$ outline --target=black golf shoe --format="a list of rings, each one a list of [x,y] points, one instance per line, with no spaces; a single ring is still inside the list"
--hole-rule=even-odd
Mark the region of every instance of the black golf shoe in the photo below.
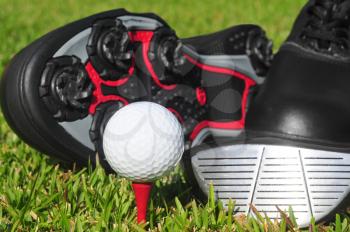
[[[199,143],[212,134],[236,136],[244,128],[247,103],[250,95],[262,81],[269,67],[272,55],[271,44],[260,27],[252,25],[242,25],[209,35],[179,40],[174,32],[163,19],[153,14],[134,14],[120,9],[102,13],[74,22],[49,33],[31,44],[14,57],[4,73],[1,85],[1,104],[5,117],[12,128],[24,141],[41,151],[65,162],[86,165],[89,160],[94,164],[97,151],[103,167],[110,169],[104,158],[102,146],[103,131],[108,120],[118,109],[130,103],[140,101],[151,101],[163,105],[173,112],[183,125],[186,137],[187,148]]]
[[[194,177],[203,192],[208,191],[209,182],[213,182],[218,198],[227,202],[228,198],[235,200],[239,211],[245,213],[252,212],[248,205],[253,204],[259,211],[263,211],[271,218],[280,218],[277,206],[284,211],[291,205],[298,221],[301,226],[308,226],[312,216],[319,222],[326,219],[336,210],[348,204],[350,187],[350,78],[350,40],[349,35],[350,1],[322,0],[312,0],[306,5],[299,16],[289,37],[275,57],[266,81],[252,102],[247,114],[246,135],[242,140],[232,142],[218,141],[193,149],[191,159],[187,161],[188,168],[193,170]]]

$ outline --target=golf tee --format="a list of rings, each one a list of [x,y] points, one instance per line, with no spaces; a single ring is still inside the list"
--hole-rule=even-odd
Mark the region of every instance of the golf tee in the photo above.
[[[148,201],[149,199],[152,186],[152,183],[133,183],[132,185],[135,196],[137,211],[137,219],[138,223],[142,223],[146,222],[146,218],[148,205]]]

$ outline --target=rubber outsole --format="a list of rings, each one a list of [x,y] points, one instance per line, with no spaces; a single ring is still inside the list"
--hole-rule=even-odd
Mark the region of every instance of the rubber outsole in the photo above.
[[[75,163],[81,166],[86,166],[90,160],[94,165],[96,149],[100,155],[104,152],[100,145],[104,126],[108,117],[126,103],[116,99],[125,98],[127,103],[142,100],[149,100],[165,105],[162,101],[170,96],[174,99],[168,107],[180,120],[186,121],[195,118],[192,124],[184,123],[185,128],[188,132],[188,138],[193,141],[205,128],[214,128],[219,136],[221,129],[226,136],[229,130],[240,132],[243,128],[248,98],[254,85],[259,81],[255,72],[262,72],[269,63],[270,54],[254,54],[260,50],[253,46],[264,44],[271,51],[265,34],[259,27],[251,25],[241,26],[223,31],[222,33],[183,40],[184,45],[182,51],[187,59],[186,64],[195,69],[190,71],[185,67],[186,75],[191,76],[189,83],[183,83],[183,70],[175,70],[167,76],[160,73],[157,68],[170,64],[158,61],[165,58],[151,59],[162,51],[150,41],[144,41],[150,33],[175,37],[166,22],[154,14],[132,14],[122,9],[102,13],[80,20],[58,29],[37,40],[14,57],[5,71],[1,85],[1,106],[5,117],[11,127],[24,141],[40,151],[69,164]],[[114,79],[119,73],[97,56],[96,46],[100,46],[96,34],[101,34],[102,23],[112,24],[117,17],[127,27],[137,31],[128,31],[128,35],[134,40],[153,51],[147,54],[141,49],[136,49],[134,56],[143,57],[145,62],[149,59],[150,64],[139,62],[138,75],[148,77],[141,80],[147,94],[142,95],[139,87],[132,91],[132,86],[138,84],[128,80],[124,84],[123,79]],[[59,67],[70,62],[75,65],[80,60],[84,63],[86,71],[94,86],[93,103],[89,107],[89,116],[76,110],[74,114],[61,108],[48,107],[56,99],[67,101],[66,96],[47,95],[52,91],[51,81],[52,67]],[[225,51],[217,50],[211,55],[201,55],[195,51],[209,51],[204,47],[216,39],[214,44],[222,43],[222,48],[230,38],[234,35],[240,46],[230,50],[230,55],[224,55]],[[184,88],[171,92],[171,76],[177,76]],[[187,104],[176,96],[181,95],[184,99],[191,98]],[[103,166],[110,172],[109,165],[102,159]],[[86,122],[76,127],[70,125],[81,121]],[[165,28],[166,34],[163,29],[155,32],[150,31],[159,27]],[[233,103],[227,107],[227,98],[233,99]],[[246,50],[245,45],[242,41],[248,43],[250,50]],[[141,22],[140,29],[135,23]],[[260,61],[255,57],[264,57]],[[85,127],[87,122],[91,129]],[[149,69],[152,64],[155,69]],[[80,104],[74,101],[75,106]],[[86,56],[87,62],[82,58]],[[205,77],[203,79],[192,77]],[[85,55],[79,50],[84,50]],[[118,82],[117,89],[115,83]]]

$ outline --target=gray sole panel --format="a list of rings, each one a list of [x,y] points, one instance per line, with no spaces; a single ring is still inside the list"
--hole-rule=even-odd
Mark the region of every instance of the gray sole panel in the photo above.
[[[290,205],[293,210],[300,226],[307,226],[313,215],[317,221],[322,219],[338,206],[347,196],[350,190],[350,154],[283,146],[265,145],[232,145],[201,151],[192,157],[192,165],[195,176],[202,190],[207,193],[212,182],[217,196],[227,206],[230,198],[236,202],[237,212],[251,214],[249,205],[253,204],[259,211],[264,212],[272,219],[280,217],[277,207],[287,212]]]
[[[188,46],[184,46],[183,49],[186,53],[191,55],[193,57],[199,58],[197,59],[204,64],[219,67],[226,68],[238,71],[250,77],[256,82],[259,84],[263,83],[264,79],[265,78],[259,77],[258,77],[250,61],[250,58],[246,55],[210,55],[210,56],[198,54],[193,48]]]

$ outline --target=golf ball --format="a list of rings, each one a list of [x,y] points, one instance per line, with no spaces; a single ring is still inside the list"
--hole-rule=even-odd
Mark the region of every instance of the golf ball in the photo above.
[[[161,105],[149,102],[136,102],[128,105],[122,108],[111,117],[106,126],[103,137],[103,147],[106,159],[111,166],[119,175],[127,178],[135,182],[150,182],[162,176],[175,167],[180,160],[184,151],[184,137],[182,127],[175,116],[168,110]]]

